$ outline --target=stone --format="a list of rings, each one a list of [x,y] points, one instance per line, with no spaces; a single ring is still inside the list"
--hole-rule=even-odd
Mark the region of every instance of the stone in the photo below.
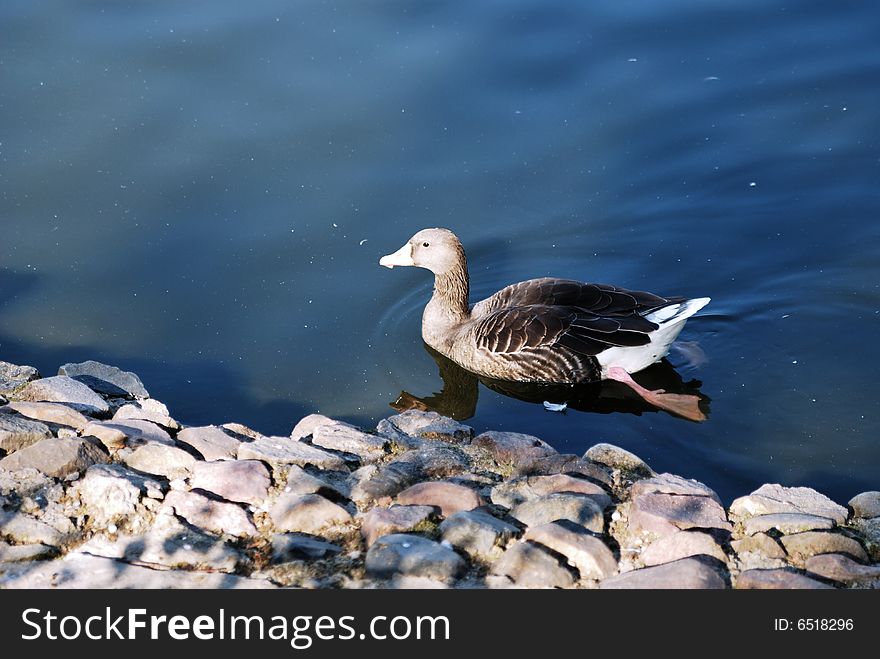
[[[397,575],[416,577],[424,577],[445,582],[453,580],[463,572],[466,566],[464,560],[452,550],[438,543],[420,536],[404,534],[390,534],[377,539],[370,547],[367,553],[365,563],[367,576],[379,579],[390,579]]]
[[[520,533],[518,528],[487,513],[477,510],[457,512],[447,517],[440,525],[440,529],[442,540],[471,556],[488,557],[496,553],[499,548],[503,548],[511,538],[517,537]]]
[[[473,428],[431,411],[410,410],[400,414],[381,420],[377,427],[377,433],[394,441],[399,441],[408,437],[413,437],[430,440],[440,440],[448,442],[466,444],[470,442],[474,435]]]
[[[48,476],[56,478],[64,478],[74,473],[82,472],[90,466],[97,463],[107,463],[110,457],[94,444],[84,439],[76,438],[63,439],[50,437],[12,453],[0,460],[0,470],[14,471],[27,468],[33,468]]]
[[[43,560],[54,557],[58,553],[56,548],[40,544],[10,545],[4,542],[0,541],[0,564],[39,560]]]
[[[54,424],[71,427],[80,430],[89,423],[89,419],[72,408],[62,404],[54,403],[19,401],[13,401],[3,408],[0,408],[0,413],[8,408],[27,418]],[[2,423],[2,416],[0,416],[0,423]]]
[[[413,589],[417,590],[434,589],[449,589],[448,584],[442,582],[431,578],[418,576],[402,575],[395,575],[390,582],[390,588],[400,590],[406,590]]]
[[[255,460],[239,460],[241,461],[194,462],[191,469],[190,484],[192,488],[206,491],[230,501],[260,506],[266,501],[271,483],[270,473],[263,463]]]
[[[433,481],[414,484],[397,495],[398,503],[406,505],[418,505],[433,506],[439,509],[442,516],[447,517],[457,512],[470,510],[485,504],[483,498],[474,490],[463,485],[441,481]]]
[[[472,446],[483,448],[491,454],[496,463],[500,465],[511,465],[515,467],[520,467],[531,464],[537,459],[557,453],[549,444],[536,437],[520,433],[511,432],[489,431],[479,435],[472,440]]]
[[[588,460],[605,465],[610,468],[652,477],[655,472],[640,458],[629,451],[609,443],[599,443],[587,450],[583,457]]]
[[[653,566],[673,562],[680,559],[692,556],[704,555],[713,557],[725,564],[728,559],[723,550],[710,534],[697,531],[679,531],[660,538],[648,546],[641,554],[641,558],[645,566]]]
[[[83,436],[96,436],[108,449],[121,448],[119,437],[123,436],[123,445],[134,448],[151,443],[174,446],[174,442],[168,432],[154,423],[142,420],[132,419],[125,420],[93,422],[84,428],[82,432]]]
[[[286,493],[281,495],[271,508],[269,514],[276,528],[282,531],[296,531],[315,534],[328,527],[332,527],[346,524],[352,521],[350,513],[344,508],[317,494],[295,495]]]
[[[754,569],[741,572],[734,580],[734,588],[739,589],[761,589],[780,590],[803,589],[828,589],[832,587],[788,568],[779,568],[775,569]]]
[[[764,533],[774,529],[784,534],[789,534],[815,530],[832,529],[835,525],[834,521],[826,517],[797,513],[775,513],[764,515],[760,515],[746,519],[743,523],[743,528],[746,535],[753,535],[757,533]]]
[[[25,468],[18,470],[10,470],[0,469],[0,497],[9,496],[25,497],[34,495],[47,488],[51,487],[54,481],[34,468]]]
[[[862,562],[867,563],[869,559],[864,549],[859,542],[851,538],[837,533],[817,531],[806,532],[783,536],[780,540],[788,555],[796,559],[805,560],[812,556],[829,553],[840,553],[847,554]]]
[[[849,556],[838,554],[823,554],[810,557],[806,562],[805,568],[808,572],[830,580],[846,584],[876,587],[880,586],[880,565],[866,566],[853,561]]]
[[[538,475],[519,477],[501,483],[493,488],[491,494],[491,499],[493,503],[511,508],[525,501],[549,494],[561,492],[569,492],[583,494],[594,500],[603,510],[611,504],[611,499],[605,489],[589,480],[564,474],[554,474],[552,475]]]
[[[240,423],[231,422],[229,423],[222,424],[222,428],[232,433],[238,437],[254,440],[265,436],[264,435]]]
[[[730,532],[732,527],[728,521],[723,507],[712,498],[705,496],[696,496],[655,493],[647,493],[634,498],[629,513],[629,521],[632,528],[650,532],[659,536],[669,535],[679,530],[709,528]]]
[[[120,521],[136,513],[138,504],[142,496],[163,497],[162,485],[157,481],[128,470],[117,464],[98,464],[89,467],[84,476],[77,483],[75,488],[93,523],[104,525]]]
[[[123,396],[139,398],[149,398],[149,394],[138,376],[131,372],[126,372],[116,367],[90,360],[80,363],[68,363],[59,368],[58,375],[68,376],[83,383],[96,392],[113,396]]]
[[[56,547],[60,546],[64,539],[62,534],[56,529],[42,521],[20,512],[13,511],[7,512],[0,511],[0,537],[9,539],[19,544],[41,544]]]
[[[361,533],[368,547],[374,543],[377,538],[387,535],[415,531],[428,525],[429,521],[435,514],[433,506],[411,505],[395,505],[388,508],[372,508],[361,517]]]
[[[32,381],[16,392],[15,397],[18,400],[37,402],[53,402],[62,403],[87,414],[97,415],[109,413],[110,408],[107,402],[100,396],[83,383],[66,376],[56,376]]]
[[[637,481],[631,486],[630,492],[632,498],[647,494],[653,494],[657,493],[686,496],[698,496],[709,497],[720,505],[721,501],[715,492],[700,482],[667,473]]]
[[[19,589],[154,589],[158,590],[181,589],[273,589],[277,587],[265,579],[254,579],[216,572],[199,572],[179,570],[159,570],[130,564],[114,559],[100,557],[84,553],[73,553],[57,560],[44,562],[36,565],[22,564],[20,569],[0,573],[0,588]]]
[[[209,426],[184,428],[177,433],[177,440],[193,448],[208,461],[235,460],[241,442],[227,433],[218,426],[211,425]]]
[[[341,496],[341,492],[330,483],[307,472],[297,465],[290,465],[286,471],[286,484],[284,492],[296,495],[305,494],[317,494],[337,496]]]
[[[313,430],[312,437],[312,445],[327,449],[349,453],[358,456],[362,461],[369,462],[376,461],[384,456],[388,443],[387,439],[367,434],[347,425],[338,423],[320,425]]]
[[[602,589],[722,589],[726,588],[725,580],[717,571],[699,559],[691,557],[657,566],[644,568],[623,573],[604,580],[598,585]]]
[[[880,562],[880,518],[872,518],[868,519],[855,519],[853,526],[857,529],[864,539],[866,548],[873,562]]]
[[[612,552],[602,540],[577,525],[567,522],[551,522],[551,523],[530,527],[523,538],[544,546],[565,557],[569,565],[577,569],[581,579],[601,580],[616,574],[618,569],[618,563]]]
[[[124,448],[128,435],[121,428],[117,428],[100,422],[92,422],[83,429],[82,434],[85,437],[93,437],[100,441],[107,449],[112,451]]]
[[[43,423],[24,418],[8,413],[3,413],[0,409],[0,449],[8,453],[16,451],[34,444],[48,438],[52,437],[52,431]]]
[[[525,541],[516,543],[507,549],[502,556],[492,567],[491,574],[508,577],[516,586],[523,588],[566,588],[571,587],[575,584],[576,578],[568,568],[560,564],[559,560],[537,545]]]
[[[529,527],[536,526],[559,520],[569,520],[597,533],[602,533],[604,529],[603,511],[592,499],[585,495],[564,492],[546,495],[523,502],[511,510],[511,515]]]
[[[389,500],[414,483],[422,476],[422,471],[418,464],[411,462],[404,462],[394,461],[378,467],[370,465],[363,467],[352,474],[351,499],[360,504],[366,504]]]
[[[18,388],[32,381],[40,378],[40,374],[36,368],[29,366],[22,366],[9,363],[10,362],[0,361],[0,394],[11,394]]]
[[[873,518],[880,517],[880,491],[869,491],[858,494],[848,502],[849,507],[853,510],[853,517],[862,518]]]
[[[738,555],[749,554],[757,554],[770,559],[785,559],[786,555],[785,551],[776,540],[764,533],[756,533],[755,535],[732,541],[731,546]]]
[[[271,539],[272,553],[272,563],[284,563],[299,560],[316,560],[331,557],[341,553],[342,549],[337,545],[309,535],[300,533],[274,534]]]
[[[355,429],[353,425],[333,419],[321,414],[309,414],[298,422],[290,434],[291,440],[300,441],[312,436],[314,432],[318,427],[326,425],[342,426]]]
[[[147,421],[171,430],[177,430],[181,427],[178,422],[165,413],[152,409],[148,406],[143,406],[139,404],[125,404],[116,410],[113,416],[113,421],[120,422],[131,420]]]
[[[139,447],[124,458],[124,463],[133,469],[149,474],[161,476],[171,479],[184,478],[189,475],[193,466],[196,461],[194,457],[185,451],[176,447],[150,443]]]
[[[437,446],[407,451],[399,455],[393,462],[397,464],[408,463],[416,466],[419,478],[431,478],[436,479],[449,477],[455,475],[466,473],[470,470],[472,465],[468,456],[456,448],[444,446]]]
[[[554,453],[534,460],[515,469],[516,473],[520,475],[549,475],[561,473],[584,476],[604,485],[609,488],[613,487],[613,480],[610,472],[607,467],[579,457],[575,455]]]
[[[784,487],[778,484],[765,484],[747,496],[734,500],[730,507],[731,514],[741,517],[778,513],[804,513],[833,519],[840,526],[846,522],[847,514],[847,509],[811,488],[803,487]]]
[[[259,535],[257,530],[244,510],[236,504],[216,501],[194,491],[171,491],[166,496],[161,508],[170,510],[194,526],[219,534],[226,534],[238,537],[253,537]]]
[[[238,459],[250,459],[261,460],[272,465],[283,465],[294,464],[300,466],[313,465],[321,469],[345,469],[345,460],[339,456],[299,441],[292,440],[286,437],[262,437],[250,442],[246,442],[239,445],[237,453]]]

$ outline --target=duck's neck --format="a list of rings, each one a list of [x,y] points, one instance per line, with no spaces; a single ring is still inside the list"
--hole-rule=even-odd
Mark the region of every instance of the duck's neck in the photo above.
[[[454,328],[469,319],[469,279],[466,261],[463,254],[456,266],[446,272],[436,275],[433,295],[425,309],[423,316],[423,339],[432,347],[444,354],[448,353],[448,344],[452,342]]]

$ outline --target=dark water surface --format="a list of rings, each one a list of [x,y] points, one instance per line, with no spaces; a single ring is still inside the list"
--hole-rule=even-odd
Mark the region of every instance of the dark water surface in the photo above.
[[[689,323],[671,360],[685,382],[696,378],[712,403],[709,421],[698,425],[658,412],[614,408],[556,414],[480,385],[472,426],[532,432],[568,453],[605,440],[635,451],[654,467],[702,479],[728,500],[766,481],[812,485],[840,500],[880,485],[878,378],[880,316],[880,13],[873,2],[696,1],[300,2],[54,2],[4,0],[0,7],[0,360],[33,364],[49,375],[63,362],[93,358],[133,369],[184,423],[242,421],[265,432],[286,433],[301,415],[315,410],[369,425],[389,413],[401,390],[422,398],[442,388],[437,366],[419,337],[420,313],[432,285],[424,270],[379,268],[376,261],[425,225],[452,227],[469,248],[474,300],[518,280],[551,274],[714,300]]]

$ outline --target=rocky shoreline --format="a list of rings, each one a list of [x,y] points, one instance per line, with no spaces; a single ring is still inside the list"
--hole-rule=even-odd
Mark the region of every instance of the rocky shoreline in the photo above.
[[[768,484],[724,507],[715,492],[702,483],[672,474],[657,474],[634,454],[608,444],[595,445],[582,456],[560,454],[537,437],[508,432],[482,432],[432,412],[413,410],[384,419],[370,432],[317,414],[300,419],[288,437],[266,436],[234,421],[206,427],[183,427],[149,394],[138,376],[95,362],[63,365],[57,376],[42,378],[35,368],[0,362],[0,588],[548,588],[880,588],[880,492],[863,492],[843,506],[810,488]]]

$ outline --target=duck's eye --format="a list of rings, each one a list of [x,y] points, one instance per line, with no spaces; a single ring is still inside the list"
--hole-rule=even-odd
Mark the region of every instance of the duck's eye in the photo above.
[[[423,247],[429,247],[429,243],[428,242],[424,242],[423,245]]]

